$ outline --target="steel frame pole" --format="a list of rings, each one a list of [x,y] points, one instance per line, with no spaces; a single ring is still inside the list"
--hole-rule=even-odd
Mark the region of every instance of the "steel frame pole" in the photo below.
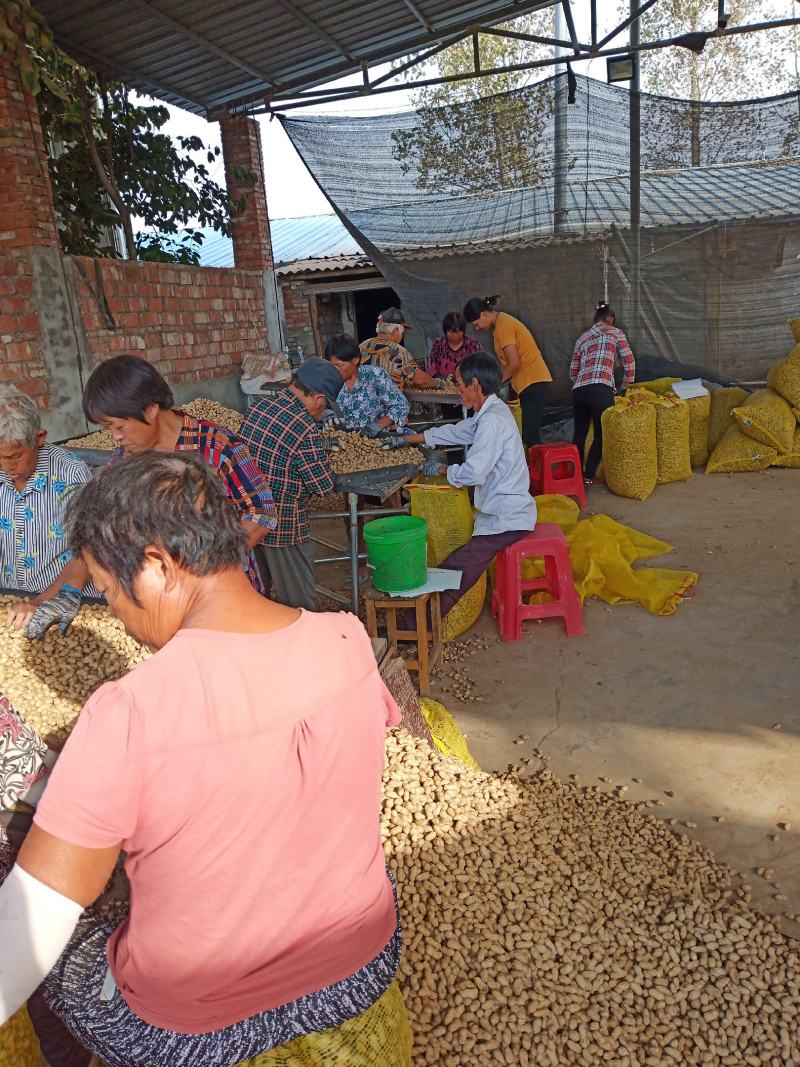
[[[629,95],[630,170],[629,181],[631,247],[630,264],[631,321],[629,327],[632,344],[637,348],[640,338],[641,300],[640,271],[641,263],[641,102],[640,53],[634,53],[634,73],[631,81]],[[630,0],[630,8],[633,19],[630,24],[630,43],[632,51],[640,45],[640,26],[639,15],[641,7],[637,0]]]

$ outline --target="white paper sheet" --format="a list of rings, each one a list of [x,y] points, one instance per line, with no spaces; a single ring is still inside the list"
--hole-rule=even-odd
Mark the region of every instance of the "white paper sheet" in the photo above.
[[[678,397],[683,399],[687,399],[708,394],[709,390],[704,386],[700,378],[686,380],[673,383],[671,388]]]
[[[428,568],[428,578],[424,584],[414,589],[387,593],[391,597],[414,597],[429,592],[450,590],[459,588],[461,582],[462,572],[458,570],[453,570],[438,568]]]

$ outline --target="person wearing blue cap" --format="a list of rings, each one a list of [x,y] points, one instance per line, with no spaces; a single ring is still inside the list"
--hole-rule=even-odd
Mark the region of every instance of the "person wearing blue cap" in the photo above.
[[[273,492],[278,512],[278,528],[269,532],[259,547],[259,560],[265,585],[274,584],[276,601],[291,607],[316,610],[316,594],[314,576],[314,547],[311,539],[307,503],[310,495],[324,495],[334,490],[335,476],[327,457],[328,445],[322,436],[320,424],[324,416],[340,418],[341,412],[336,398],[342,387],[342,377],[328,361],[312,356],[298,367],[286,389],[256,401],[249,410],[239,433],[246,443]]]

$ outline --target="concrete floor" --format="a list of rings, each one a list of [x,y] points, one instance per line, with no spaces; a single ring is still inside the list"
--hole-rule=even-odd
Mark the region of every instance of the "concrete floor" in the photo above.
[[[645,502],[623,500],[603,488],[590,489],[589,507],[674,544],[675,551],[651,564],[697,570],[701,576],[695,595],[668,618],[653,617],[637,605],[607,606],[595,599],[586,603],[584,637],[567,639],[559,622],[526,623],[522,642],[502,644],[486,611],[471,632],[490,637],[489,648],[473,653],[465,665],[487,703],[462,705],[449,694],[439,696],[458,719],[474,755],[484,768],[502,769],[540,744],[559,778],[577,774],[582,784],[628,785],[628,800],[661,799],[665,805],[650,810],[658,816],[697,823],[696,829],[685,829],[736,870],[748,872],[755,905],[767,912],[800,913],[800,578],[800,471],[775,470],[753,475],[696,475],[688,482],[661,487]],[[776,890],[753,872],[755,867],[770,867],[788,903],[774,902]],[[787,921],[785,931],[800,937],[800,926]],[[523,733],[531,738],[520,747],[512,742]],[[441,694],[441,679],[431,695]]]

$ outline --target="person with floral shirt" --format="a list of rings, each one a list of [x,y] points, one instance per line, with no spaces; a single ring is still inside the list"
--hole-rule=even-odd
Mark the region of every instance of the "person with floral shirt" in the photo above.
[[[46,602],[60,598],[64,613],[60,620],[72,619],[77,612],[87,576],[80,562],[73,560],[64,523],[65,509],[70,496],[91,478],[89,467],[61,448],[47,444],[38,409],[27,396],[12,390],[0,393],[0,586],[34,595],[11,610],[7,617],[7,625],[28,628],[38,608]],[[97,595],[93,589],[86,589],[89,595]]]
[[[383,431],[392,426],[400,430],[405,426],[410,408],[409,402],[385,370],[376,366],[362,365],[358,344],[351,335],[339,334],[328,339],[324,354],[342,376],[343,384],[337,400],[345,427],[350,430],[358,430],[369,436],[376,437]]]

